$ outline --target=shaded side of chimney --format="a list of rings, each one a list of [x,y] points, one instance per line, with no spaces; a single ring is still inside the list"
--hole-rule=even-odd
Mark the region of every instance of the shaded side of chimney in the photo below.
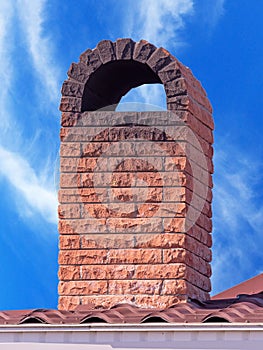
[[[82,304],[92,304],[96,307],[108,308],[120,303],[130,303],[140,307],[165,308],[175,303],[192,298],[203,300],[209,299],[210,283],[211,240],[212,222],[211,217],[213,157],[213,123],[211,106],[199,81],[194,78],[190,70],[163,48],[158,48],[143,40],[135,43],[130,39],[119,39],[115,42],[105,40],[99,43],[95,49],[84,52],[77,64],[73,63],[68,72],[68,79],[63,83],[60,109],[62,113],[61,124],[59,215],[60,248],[59,257],[59,310],[71,310]],[[145,83],[163,83],[167,98],[167,111],[156,112],[115,112],[116,105],[129,90]]]

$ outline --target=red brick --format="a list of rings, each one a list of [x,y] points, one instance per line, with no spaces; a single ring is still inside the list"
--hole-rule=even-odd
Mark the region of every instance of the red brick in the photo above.
[[[80,182],[80,174],[73,174],[75,173],[70,174],[66,174],[62,173],[60,176],[60,187],[63,188],[74,188],[78,187],[78,183]]]
[[[121,232],[125,233],[140,232],[161,232],[162,230],[162,219],[160,218],[149,218],[151,219],[143,218],[109,218],[108,220],[107,218],[107,223],[109,232]]]
[[[160,249],[111,249],[108,253],[107,259],[107,263],[112,264],[145,264],[160,263],[162,259],[161,253],[162,253]]]
[[[81,154],[80,147],[80,143],[70,143],[66,142],[64,143],[62,142],[60,146],[60,157],[79,157]]]
[[[96,48],[93,50],[87,50],[80,55],[80,61],[87,66],[87,70],[90,74],[92,73],[99,68],[102,64],[102,63],[99,56],[98,50]]]
[[[202,122],[202,116],[205,115],[206,124],[211,117],[211,114],[202,106],[193,100],[188,96],[177,96],[169,98],[167,103],[168,109],[173,110],[179,111],[184,111],[183,113],[179,113],[180,117],[191,129],[195,133],[200,137],[210,144],[214,143],[213,142],[213,137],[212,130]]]
[[[107,250],[64,250],[59,252],[59,264],[62,265],[73,265],[94,264],[104,264],[107,260]]]
[[[135,42],[133,40],[129,39],[117,39],[116,42],[116,55],[118,60],[122,59],[126,60],[130,60],[132,59]]]
[[[81,63],[72,63],[68,71],[68,76],[73,79],[81,83],[86,83],[89,77],[89,73],[86,65],[80,62]]]
[[[73,112],[75,113],[69,112],[62,112],[61,115],[61,126],[66,127],[71,127],[77,125],[78,121],[81,116],[81,114],[79,113]]]
[[[100,58],[103,64],[107,63],[108,62],[116,60],[116,57],[114,45],[110,40],[103,40],[98,43],[97,48]]]
[[[76,309],[76,307],[80,305],[80,298],[76,296],[61,296],[59,297],[58,310],[61,310],[72,311]]]
[[[135,240],[136,234],[116,234],[112,233],[110,234],[90,234],[82,235],[81,238],[81,247],[84,249],[93,249],[120,248],[134,248],[135,246]]]
[[[177,61],[175,60],[168,65],[166,66],[162,69],[158,71],[158,75],[163,83],[164,84],[170,81],[181,77],[182,75],[180,68]]]
[[[86,295],[99,294],[99,295],[108,293],[107,292],[107,281],[69,281],[65,282],[60,282],[58,287],[58,291],[59,295]]]
[[[71,97],[66,96],[61,98],[60,109],[60,111],[65,112],[80,112],[81,110],[81,98]]]
[[[135,268],[135,272],[133,278],[136,279],[171,279],[169,278],[176,279],[185,279],[186,273],[186,265],[182,263],[176,263],[174,264],[162,264],[140,265],[136,265]]]
[[[166,50],[162,48],[158,48],[151,56],[146,62],[149,67],[156,73],[162,69],[166,66],[168,66],[172,61],[173,60],[169,52]]]
[[[127,279],[131,279],[133,276],[135,268],[134,265],[107,265],[103,264],[105,265],[91,265],[85,266],[85,265],[81,267],[82,271],[82,279],[87,280],[98,280]]]
[[[145,281],[141,280],[142,281],[130,280],[117,280],[119,281],[111,280],[113,281],[109,281],[109,294],[115,294],[113,295],[124,294],[148,294],[153,295],[160,294],[160,291],[162,283],[160,280],[149,280]]]
[[[80,278],[80,266],[60,266],[59,269],[58,276],[61,281],[70,280],[68,281],[75,280],[79,280]]]
[[[59,240],[59,248],[63,250],[64,249],[79,249],[80,247],[80,236],[78,235],[60,235]]]
[[[163,262],[164,264],[177,263],[184,263],[189,266],[196,270],[202,274],[209,277],[211,276],[211,267],[206,261],[199,257],[193,254],[192,251],[187,250],[182,248],[177,248],[175,249],[164,249],[163,252]],[[190,249],[190,246],[187,246],[188,249]]]
[[[63,96],[68,96],[79,97],[81,98],[83,94],[84,88],[84,84],[71,81],[67,80],[68,81],[64,81],[61,92]]]
[[[147,60],[156,49],[156,47],[148,42],[144,40],[141,40],[135,44],[134,52],[133,55],[133,59],[142,63],[145,63]]]
[[[105,233],[107,232],[106,221],[105,219],[97,220],[99,219],[88,218],[90,219],[67,220],[60,220],[59,223],[59,230],[60,234],[69,234],[73,233],[77,234],[98,233]]]
[[[182,280],[164,280],[163,283],[162,287],[161,294],[165,295],[169,295],[180,294],[189,296],[198,300],[209,300],[209,296],[208,293],[201,290],[197,287],[186,281]]]
[[[60,219],[73,219],[80,218],[81,214],[80,209],[80,205],[78,204],[60,204],[58,208],[58,214]]]
[[[108,309],[120,303],[127,303],[134,304],[134,299],[135,299],[133,295],[121,295],[115,296],[111,295],[99,296],[92,295],[94,296],[85,296],[81,297],[81,304],[84,305],[88,305],[92,304],[95,308],[104,309]]]
[[[147,295],[136,295],[135,298],[134,304],[139,307],[144,308],[162,309],[165,309],[175,304],[181,303],[183,302],[187,302],[187,296],[178,294],[179,295],[173,296],[155,295],[151,296]]]

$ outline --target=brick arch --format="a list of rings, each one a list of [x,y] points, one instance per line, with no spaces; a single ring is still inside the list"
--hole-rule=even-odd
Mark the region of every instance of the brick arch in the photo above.
[[[68,79],[64,81],[62,88],[62,97],[60,107],[61,112],[80,112],[96,110],[109,105],[116,105],[127,92],[134,87],[147,83],[160,83],[164,85],[167,101],[167,109],[172,110],[196,112],[192,109],[202,109],[203,118],[202,122],[211,128],[211,106],[205,92],[199,81],[194,78],[191,71],[182,64],[172,55],[162,47],[158,48],[143,39],[136,43],[130,39],[119,39],[114,42],[108,40],[104,40],[98,43],[97,47],[93,50],[89,49],[80,55],[80,59],[78,63],[72,63],[68,72]]]

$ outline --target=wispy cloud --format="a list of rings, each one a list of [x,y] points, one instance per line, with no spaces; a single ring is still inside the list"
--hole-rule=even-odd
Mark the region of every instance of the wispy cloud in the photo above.
[[[125,36],[130,36],[136,40],[145,39],[157,46],[161,46],[170,49],[177,48],[184,43],[183,36],[183,30],[185,26],[185,18],[193,14],[193,0],[157,0],[143,0],[141,1],[129,1],[129,11],[126,10],[125,24],[123,32]],[[154,104],[164,108],[166,104],[164,91],[162,86],[150,85],[145,85],[138,89],[131,91],[124,101],[128,101],[143,102],[149,104]]]
[[[260,270],[260,264],[258,247],[263,246],[263,237],[262,233],[263,221],[263,207],[262,198],[257,197],[257,188],[262,181],[262,167],[254,155],[241,153],[236,149],[230,148],[226,149],[225,145],[220,148],[225,150],[216,153],[214,161],[216,166],[214,180],[214,204],[213,221],[214,225],[213,266],[213,283],[214,291],[218,292],[227,286],[230,287],[246,278],[250,277],[249,272],[254,271],[255,276]],[[263,263],[263,257],[260,262]]]
[[[36,172],[32,168],[26,159],[22,158],[19,154],[13,153],[0,146],[0,161],[1,165],[0,170],[0,175],[6,178],[8,182],[17,192],[18,199],[20,195],[23,200],[18,203],[23,206],[20,211],[20,215],[26,215],[36,213],[41,215],[43,219],[51,223],[57,223],[57,201],[55,189],[52,190],[52,186],[48,180],[42,176],[37,176]]]
[[[219,0],[209,1],[203,0],[199,0],[195,2],[194,6],[196,14],[200,17],[199,18],[205,26],[206,28],[206,32],[209,36],[213,30],[222,16],[224,15],[225,11],[225,4],[226,0]]]
[[[0,103],[1,107],[0,111],[1,123],[1,128],[4,132],[9,126],[9,120],[10,118],[6,112],[8,104],[8,97],[10,93],[12,82],[13,73],[13,69],[10,54],[11,56],[11,50],[12,34],[11,30],[12,21],[14,13],[12,3],[7,1],[3,1],[0,6],[0,63],[1,61],[0,78],[1,85],[0,94]]]
[[[45,20],[44,11],[45,0],[36,1],[18,0],[14,2],[5,1],[0,4],[0,61],[1,65],[0,76],[1,87],[0,92],[1,117],[0,144],[0,176],[5,178],[7,182],[13,188],[14,197],[10,196],[10,209],[16,207],[20,216],[26,218],[37,213],[39,224],[41,220],[53,223],[57,223],[57,201],[54,186],[52,182],[53,164],[49,162],[49,152],[42,153],[41,161],[35,163],[33,169],[31,160],[37,157],[37,149],[43,146],[39,143],[34,146],[30,154],[30,145],[37,143],[39,131],[37,123],[34,130],[34,125],[30,125],[30,133],[25,129],[21,119],[21,113],[17,105],[21,103],[16,80],[24,68],[23,63],[15,58],[17,50],[17,38],[24,38],[24,42],[20,43],[20,48],[28,53],[28,78],[33,86],[38,86],[37,90],[41,91],[41,98],[49,107],[54,101],[56,108],[59,94],[58,81],[58,71],[52,58],[52,42],[42,29]],[[19,23],[22,30],[18,31]],[[34,122],[33,117],[29,120]],[[27,108],[26,101],[24,107]]]
[[[158,46],[164,46],[175,47],[182,44],[181,32],[185,24],[183,19],[193,13],[193,0],[176,0],[178,1],[170,0],[144,0],[142,1],[132,3],[132,12],[129,12],[128,30],[135,39],[140,39],[142,38],[147,40]]]
[[[44,10],[46,2],[45,0],[32,1],[30,0],[17,0],[17,9],[22,29],[25,34],[26,44],[29,53],[39,82],[43,85],[46,94],[52,103],[53,101],[57,106],[59,93],[59,72],[58,67],[56,67],[52,58],[52,47],[53,47],[51,38],[44,31],[45,12]]]

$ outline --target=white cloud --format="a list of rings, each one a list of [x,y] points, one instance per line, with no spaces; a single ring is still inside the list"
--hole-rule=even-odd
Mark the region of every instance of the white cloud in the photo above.
[[[213,30],[222,16],[224,15],[225,10],[224,8],[225,4],[225,0],[215,0],[211,1],[201,0],[196,0],[194,5],[196,13],[199,15],[199,19],[205,24],[206,30],[208,34],[211,34],[211,30]]]
[[[176,0],[178,1],[170,0],[144,0],[137,2],[133,2],[132,7],[132,14],[129,12],[128,30],[134,39],[145,39],[158,46],[164,46],[175,47],[181,44],[181,31],[184,27],[184,18],[192,14],[193,12],[193,0]]]
[[[16,201],[23,204],[23,208],[20,208],[20,214],[26,216],[35,213],[39,214],[47,221],[51,223],[57,223],[57,198],[55,189],[52,189],[52,185],[43,176],[38,177],[26,159],[22,158],[20,154],[13,153],[0,146],[0,161],[1,165],[0,169],[0,173],[12,186],[16,190],[17,198],[23,199],[23,201]]]
[[[8,1],[3,1],[0,6],[0,60],[1,64],[0,75],[1,86],[0,97],[0,103],[1,107],[0,111],[1,123],[1,130],[4,131],[9,128],[9,117],[7,112],[6,114],[6,110],[8,103],[8,98],[11,88],[12,83],[13,71],[12,63],[10,58],[12,45],[12,34],[11,29],[13,17],[14,14],[12,4]]]
[[[33,66],[39,79],[39,82],[42,83],[46,93],[50,100],[57,105],[59,93],[58,75],[58,69],[54,64],[52,57],[52,40],[44,32],[43,26],[45,19],[44,14],[45,0],[39,0],[35,1],[29,0],[17,0],[17,5],[18,15],[21,23],[22,29],[25,34],[27,48],[32,60]]]
[[[157,46],[161,46],[168,49],[177,47],[183,45],[182,32],[185,25],[184,18],[193,14],[193,0],[157,0],[143,0],[141,1],[130,1],[130,6],[128,12],[126,8],[127,17],[125,19],[125,26],[124,31],[125,35],[131,36],[135,40],[145,39]],[[167,104],[163,97],[163,87],[149,84],[136,89],[132,90],[124,101],[144,102],[144,103],[157,105],[163,107]]]
[[[257,197],[257,188],[262,181],[260,162],[255,159],[255,155],[248,154],[229,147],[226,152],[225,144],[218,147],[222,150],[217,152],[214,159],[215,166],[213,212],[213,221],[214,227],[213,236],[214,240],[213,249],[213,288],[214,292],[218,292],[257,274],[259,268],[257,259],[261,253],[258,248],[263,245],[263,237],[262,233],[263,221],[263,204],[261,199]]]

